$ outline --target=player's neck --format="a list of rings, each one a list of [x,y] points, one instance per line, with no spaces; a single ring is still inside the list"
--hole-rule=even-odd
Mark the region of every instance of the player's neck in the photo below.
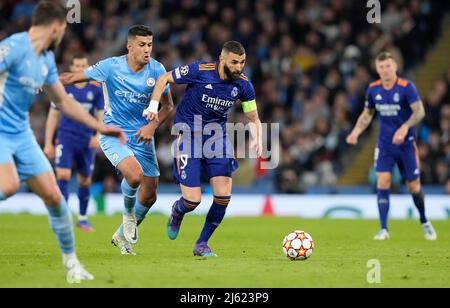
[[[128,54],[127,56],[127,63],[129,67],[133,72],[137,73],[141,72],[144,68],[146,64],[141,64],[136,61],[134,61]]]
[[[218,71],[220,79],[225,80],[227,80],[227,77],[224,70],[224,66],[219,62],[218,69]]]
[[[84,89],[86,87],[88,83],[86,82],[84,83],[80,83],[74,84],[75,87],[79,89]]]
[[[43,51],[48,49],[50,45],[51,39],[47,31],[41,27],[31,27],[28,32],[28,35],[30,39],[32,47],[37,55],[40,55]]]
[[[386,80],[382,80],[382,87],[386,90],[391,90],[394,86],[398,78],[396,74],[393,78]]]

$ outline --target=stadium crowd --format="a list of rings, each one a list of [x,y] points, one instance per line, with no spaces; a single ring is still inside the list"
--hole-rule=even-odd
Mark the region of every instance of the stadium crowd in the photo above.
[[[281,128],[280,153],[280,164],[277,169],[266,172],[258,169],[259,164],[251,160],[240,160],[241,170],[236,180],[244,185],[251,185],[259,181],[271,181],[278,191],[288,193],[303,192],[312,186],[334,186],[345,165],[345,158],[349,150],[345,138],[364,106],[366,88],[370,82],[377,78],[372,63],[373,56],[382,50],[391,51],[398,59],[401,76],[411,76],[441,32],[441,20],[448,6],[444,1],[395,0],[383,5],[382,24],[369,24],[366,19],[368,10],[364,1],[359,4],[353,1],[337,0],[320,1],[270,0],[203,1],[193,0],[134,0],[124,1],[80,0],[82,11],[82,23],[70,25],[63,43],[58,52],[59,71],[65,71],[72,55],[82,52],[88,54],[92,64],[106,57],[125,53],[127,30],[131,24],[148,24],[154,31],[153,57],[164,64],[167,70],[200,59],[210,61],[216,60],[223,42],[234,39],[241,42],[247,48],[247,63],[245,74],[251,78],[255,87],[261,120],[266,123],[279,123]],[[431,93],[421,93],[426,105],[427,116],[419,130],[419,144],[424,184],[446,184],[450,193],[450,69],[446,77],[436,82]],[[3,0],[0,4],[0,40],[10,34],[27,28],[35,0]],[[172,118],[157,133],[157,149],[163,182],[171,182],[172,159],[170,153],[172,138],[169,134]],[[40,96],[41,103],[34,105],[31,116],[32,126],[39,142],[43,143],[46,114],[50,103]],[[99,153],[96,166],[95,180],[104,182],[107,190],[114,190],[116,174],[103,155]],[[229,117],[231,122],[245,121],[238,105]],[[175,85],[172,89],[175,103],[179,102],[184,89]]]

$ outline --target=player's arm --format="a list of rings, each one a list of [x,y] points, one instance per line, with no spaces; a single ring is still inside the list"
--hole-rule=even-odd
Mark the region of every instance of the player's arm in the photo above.
[[[51,160],[54,159],[55,155],[55,147],[53,142],[55,134],[57,130],[59,124],[60,118],[60,111],[55,108],[52,106],[49,111],[47,118],[45,132],[45,141],[44,152],[47,157]]]
[[[173,71],[170,71],[161,75],[160,75],[157,81],[153,90],[149,106],[148,108],[144,110],[143,115],[150,121],[156,120],[158,122],[160,117],[165,115],[160,113],[163,109],[163,107],[158,115],[159,103],[163,93],[168,83],[172,84],[176,83],[172,75]],[[171,110],[167,112],[169,107],[169,105],[166,106],[166,109],[163,110],[167,113],[166,117],[173,108],[173,101],[170,95],[171,106]]]
[[[98,130],[95,135],[91,138],[89,145],[90,148],[97,149],[100,147],[99,143],[100,133]],[[97,120],[99,123],[103,123],[103,114],[104,116],[103,110],[98,110],[96,116]]]
[[[361,134],[365,131],[372,121],[373,118],[375,113],[375,109],[371,109],[366,107],[363,111],[359,117],[355,126],[352,131],[348,136],[346,141],[350,144],[355,145],[358,143],[358,139]]]
[[[154,135],[156,129],[163,123],[164,123],[167,118],[174,108],[174,105],[170,90],[169,90],[166,95],[162,96],[161,101],[161,108],[157,114],[154,120],[153,120],[148,124],[136,132],[134,136],[139,136],[137,141],[138,143],[142,141],[146,143],[150,142]],[[166,87],[164,85],[163,89]],[[157,83],[155,86],[156,87]]]
[[[68,85],[72,84],[81,83],[89,81],[89,78],[85,75],[84,71],[80,71],[74,73],[70,72],[62,73],[59,77],[60,80],[63,85]]]
[[[44,86],[44,89],[50,100],[54,102],[57,107],[66,115],[75,121],[85,125],[90,128],[101,133],[101,134],[111,136],[118,137],[122,143],[125,143],[125,136],[122,130],[114,126],[104,125],[98,122],[96,118],[93,117],[84,110],[79,103],[78,103],[72,98],[67,94],[61,82],[57,82],[53,84]]]
[[[425,109],[422,101],[420,100],[410,105],[410,109],[411,108],[413,112],[409,119],[398,129],[394,135],[392,140],[393,144],[394,144],[398,145],[403,143],[405,138],[408,133],[409,129],[415,126],[421,122],[424,119],[425,115]]]
[[[255,106],[251,105],[254,109],[250,111],[245,112],[245,114],[249,121],[251,122],[250,129],[251,136],[252,138],[250,142],[250,147],[251,149],[255,149],[258,158],[261,157],[262,153],[262,127],[257,110],[256,111],[256,105],[255,101],[253,101],[254,105]],[[244,111],[246,110],[244,106]]]

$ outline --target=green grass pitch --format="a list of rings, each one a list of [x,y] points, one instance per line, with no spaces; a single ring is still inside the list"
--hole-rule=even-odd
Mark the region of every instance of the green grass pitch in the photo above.
[[[419,223],[415,221],[394,221],[390,222],[391,238],[388,242],[376,242],[371,239],[378,229],[378,221],[352,220],[309,220],[298,218],[226,218],[209,244],[220,257],[209,259],[193,257],[192,247],[203,225],[204,217],[189,215],[183,223],[179,238],[175,241],[170,241],[165,234],[166,216],[150,215],[140,228],[140,240],[134,247],[137,257],[121,256],[118,250],[110,244],[111,235],[121,220],[120,216],[107,217],[103,216],[91,217],[97,232],[88,235],[76,230],[77,254],[86,268],[96,276],[96,280],[78,285],[66,284],[65,274],[55,239],[48,226],[46,217],[36,217],[28,215],[0,215],[0,287],[168,287],[181,288],[212,287],[225,288],[232,287],[255,288],[343,287],[450,287],[450,276],[448,272],[450,265],[450,221],[436,221],[434,225],[438,233],[438,240],[434,242],[425,241]],[[306,261],[289,261],[282,253],[282,239],[288,233],[298,228],[310,233],[315,241],[316,248],[311,258]],[[367,274],[371,269],[367,265],[372,258],[380,261],[381,284],[371,284],[367,283]]]

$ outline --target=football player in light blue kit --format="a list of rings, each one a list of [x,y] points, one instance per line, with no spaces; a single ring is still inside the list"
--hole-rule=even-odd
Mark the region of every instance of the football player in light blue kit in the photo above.
[[[129,54],[105,59],[83,71],[75,73],[65,73],[60,76],[64,84],[68,84],[92,80],[102,83],[105,101],[105,107],[104,124],[114,124],[123,129],[127,137],[126,145],[120,144],[116,138],[105,136],[100,136],[100,146],[110,161],[124,176],[121,186],[124,199],[123,223],[112,237],[112,243],[119,248],[123,255],[134,255],[131,245],[136,243],[138,239],[137,226],[144,220],[147,213],[156,201],[159,176],[159,170],[153,137],[155,129],[162,123],[173,108],[173,103],[168,86],[165,89],[159,121],[148,122],[142,115],[148,104],[158,77],[166,72],[162,64],[151,58],[153,35],[152,31],[146,26],[132,26],[129,31],[127,48]]]
[[[63,257],[63,263],[68,272],[68,278],[70,282],[78,282],[82,280],[91,280],[95,278],[83,268],[75,254],[75,247],[71,215],[58,187],[51,166],[36,141],[29,124],[29,110],[38,89],[43,88],[46,93],[64,114],[85,125],[104,134],[119,137],[125,142],[125,138],[122,131],[116,127],[103,125],[83,110],[80,104],[68,96],[58,78],[57,68],[53,51],[61,42],[66,28],[66,11],[64,7],[56,4],[52,1],[41,1],[35,8],[32,18],[32,25],[28,32],[17,33],[0,42],[0,180],[0,201],[12,196],[18,189],[21,181],[25,181],[28,185],[44,202],[49,212],[49,223],[57,238]]]
[[[174,203],[169,221],[167,225],[167,234],[172,241],[177,238],[184,215],[195,210],[201,201],[201,178],[202,174],[210,183],[214,194],[214,200],[207,215],[203,229],[194,247],[193,252],[195,256],[216,257],[208,245],[209,240],[223,219],[231,199],[232,185],[232,173],[238,168],[233,149],[226,132],[227,114],[229,110],[237,101],[241,102],[246,116],[251,123],[251,134],[253,138],[250,147],[256,150],[257,155],[261,156],[262,145],[261,126],[257,110],[254,88],[248,78],[242,73],[246,60],[245,48],[238,42],[230,41],[223,45],[220,61],[215,63],[196,62],[167,73],[162,76],[158,80],[146,113],[149,120],[158,119],[157,107],[163,90],[168,83],[188,84],[181,103],[177,109],[175,119],[176,127],[181,130],[178,140],[177,156],[174,160],[173,174],[175,179],[180,185],[182,197]],[[213,129],[215,133],[211,137],[209,129]]]
[[[359,135],[369,126],[375,113],[377,113],[380,123],[380,133],[378,138],[375,156],[375,164],[377,175],[377,198],[380,217],[381,229],[373,239],[378,240],[389,240],[389,235],[387,222],[390,203],[390,189],[393,169],[396,163],[402,175],[413,198],[414,203],[420,213],[420,220],[426,240],[436,240],[437,236],[433,227],[426,217],[425,210],[424,194],[421,190],[419,157],[415,141],[415,127],[425,116],[424,107],[414,84],[408,80],[397,78],[397,64],[390,53],[382,52],[377,56],[375,61],[377,72],[381,79],[371,84],[367,92],[366,106],[355,127],[346,139],[349,144],[357,144]]]

